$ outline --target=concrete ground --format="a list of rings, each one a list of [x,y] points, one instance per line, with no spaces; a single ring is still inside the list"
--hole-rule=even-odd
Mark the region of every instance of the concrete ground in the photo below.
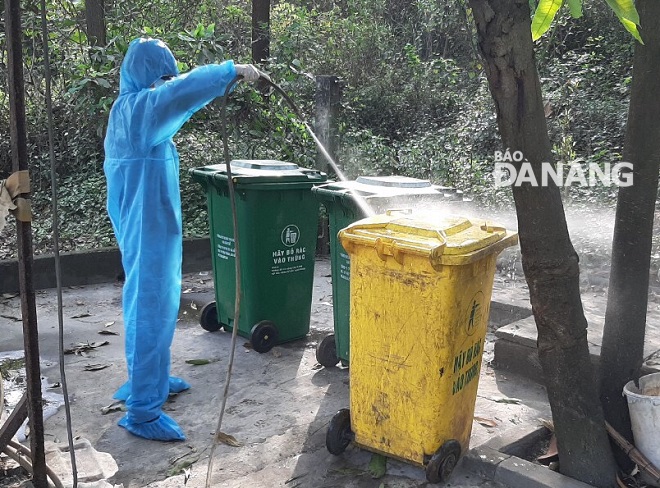
[[[262,355],[244,346],[248,341],[239,337],[229,397],[221,431],[235,436],[240,447],[216,446],[210,487],[353,487],[396,488],[428,486],[422,469],[389,459],[386,476],[373,480],[368,469],[372,454],[351,446],[342,456],[333,456],[324,448],[328,421],[338,409],[348,407],[349,369],[321,367],[315,360],[315,344],[333,330],[329,260],[317,260],[312,308],[311,331],[305,340],[279,346]],[[164,443],[138,439],[116,425],[123,412],[102,413],[102,409],[113,403],[111,396],[125,379],[120,283],[64,288],[65,346],[108,341],[82,355],[66,355],[66,367],[75,436],[87,439],[96,450],[111,454],[119,469],[109,481],[127,487],[203,487],[225,379],[231,334],[206,332],[197,323],[200,306],[213,299],[213,283],[210,271],[185,275],[180,316],[172,350],[172,373],[188,380],[193,388],[174,397],[165,405],[165,411],[179,422],[187,436],[186,442]],[[498,372],[492,368],[494,334],[489,333],[483,362],[470,447],[480,446],[493,438],[515,432],[522,427],[535,427],[551,417],[543,387],[516,374]],[[37,304],[43,374],[51,384],[60,382],[57,347],[56,290],[37,291]],[[525,285],[498,273],[495,285],[491,329],[526,316]],[[19,299],[6,294],[0,300],[0,355],[23,349]],[[501,485],[470,468],[470,463],[460,463],[447,486],[458,487],[496,487]],[[46,439],[60,444],[67,441],[63,408],[46,421]],[[186,362],[197,359],[209,360],[209,364],[195,365]],[[119,335],[99,335],[100,331],[113,331]]]

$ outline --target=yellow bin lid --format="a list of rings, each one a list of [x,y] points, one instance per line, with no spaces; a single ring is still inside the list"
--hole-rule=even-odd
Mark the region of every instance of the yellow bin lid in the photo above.
[[[458,216],[417,214],[407,215],[397,212],[392,212],[363,219],[352,224],[339,232],[339,239],[349,254],[353,254],[357,246],[372,246],[383,260],[389,255],[402,265],[404,256],[408,254],[428,257],[432,265],[465,265],[479,260],[489,255],[500,253],[503,249],[518,244],[518,234],[488,221],[472,222],[466,218]]]

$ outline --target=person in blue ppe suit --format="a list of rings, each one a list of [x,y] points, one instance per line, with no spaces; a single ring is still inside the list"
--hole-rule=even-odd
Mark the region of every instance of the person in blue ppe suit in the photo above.
[[[120,69],[120,93],[111,110],[106,134],[104,171],[107,179],[107,208],[121,252],[125,278],[123,293],[123,309],[128,380],[113,396],[126,402],[127,413],[118,423],[133,434],[144,438],[165,441],[186,439],[176,422],[161,410],[170,392],[178,393],[191,387],[183,380],[170,375],[170,350],[179,308],[181,287],[182,225],[179,185],[179,159],[172,137],[193,114],[217,97],[224,94],[229,83],[238,75],[249,81],[256,81],[260,74],[253,65],[241,65],[228,61],[198,67],[180,76],[175,58],[164,42],[155,39],[139,38],[131,42]]]

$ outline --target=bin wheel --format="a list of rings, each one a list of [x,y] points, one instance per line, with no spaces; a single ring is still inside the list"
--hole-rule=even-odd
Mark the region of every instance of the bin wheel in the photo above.
[[[269,351],[277,344],[278,336],[278,331],[273,322],[267,321],[260,321],[251,328],[250,341],[254,350],[260,353],[264,353]]]
[[[208,303],[202,308],[201,313],[199,320],[201,327],[205,330],[212,332],[218,331],[222,326],[218,320],[217,310],[217,306],[215,301]]]
[[[339,455],[343,453],[353,439],[353,433],[351,429],[350,410],[346,409],[341,409],[334,415],[330,421],[326,435],[326,447],[329,452],[334,455]]]
[[[321,365],[327,368],[333,367],[337,365],[339,361],[336,350],[335,335],[331,334],[321,340],[317,346],[316,351],[316,359]]]
[[[431,458],[426,467],[426,477],[429,482],[434,483],[444,482],[448,480],[460,457],[461,451],[461,447],[459,442],[455,440],[449,440],[442,445]]]

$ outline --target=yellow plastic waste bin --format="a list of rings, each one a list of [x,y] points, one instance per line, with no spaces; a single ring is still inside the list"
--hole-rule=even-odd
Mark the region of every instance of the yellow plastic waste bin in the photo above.
[[[340,231],[338,237],[351,258],[350,307],[350,410],[343,409],[332,418],[326,436],[327,450],[337,455],[344,451],[350,442],[371,451],[426,467],[426,478],[433,483],[445,480],[469,445],[497,256],[502,250],[517,243],[517,234],[495,225],[451,216],[427,216],[392,214],[363,219]]]

